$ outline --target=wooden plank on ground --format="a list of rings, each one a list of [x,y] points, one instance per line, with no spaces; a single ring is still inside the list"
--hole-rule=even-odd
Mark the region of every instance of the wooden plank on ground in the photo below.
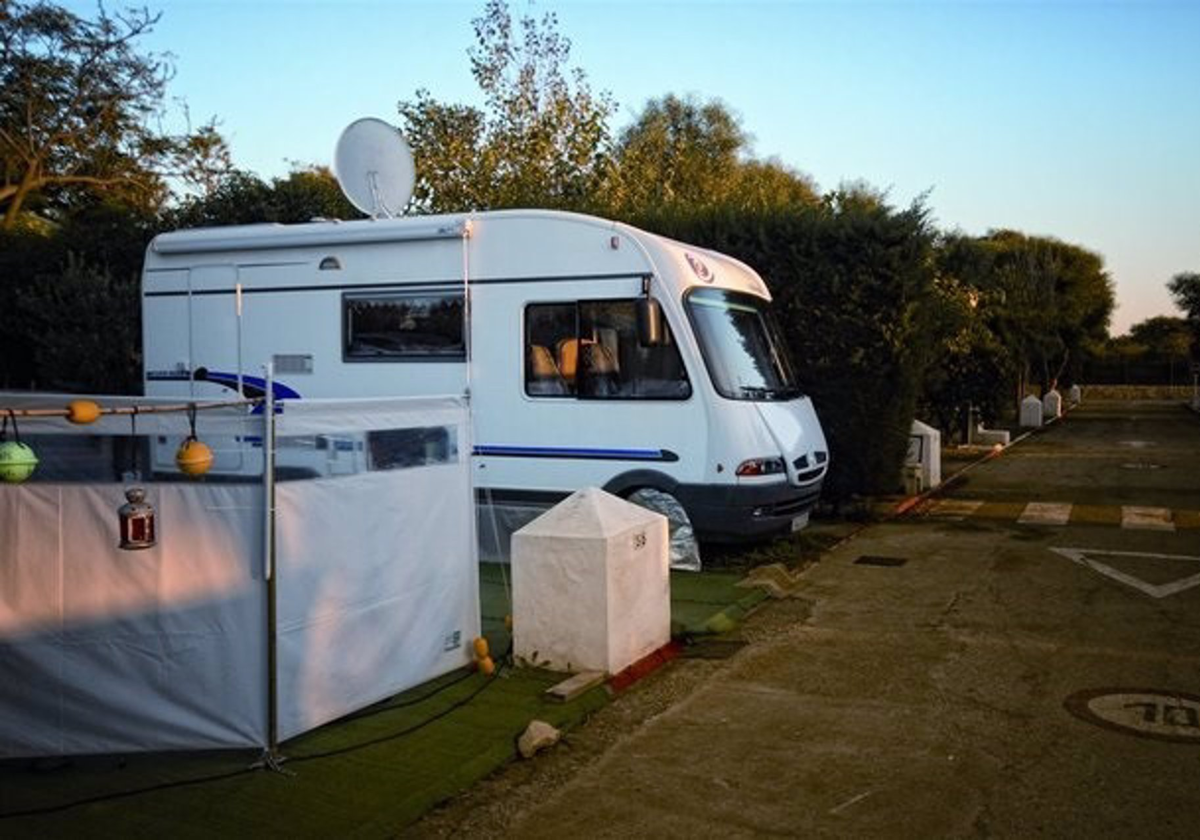
[[[563,702],[567,702],[603,682],[606,676],[603,672],[595,671],[587,671],[575,675],[547,689],[545,693],[553,699]]]

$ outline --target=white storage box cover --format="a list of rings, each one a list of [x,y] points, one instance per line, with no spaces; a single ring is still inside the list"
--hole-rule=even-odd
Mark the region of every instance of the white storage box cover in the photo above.
[[[1057,390],[1051,389],[1043,396],[1043,412],[1045,419],[1061,417],[1062,409],[1062,400],[1061,396]]]
[[[910,442],[908,464],[920,467],[921,489],[931,489],[941,484],[941,454],[940,431],[918,420],[914,420],[910,430]]]
[[[1023,428],[1037,428],[1041,426],[1043,421],[1043,408],[1042,401],[1035,396],[1029,395],[1022,401],[1020,409],[1020,426]]]
[[[666,518],[595,488],[578,491],[514,534],[512,564],[513,590],[514,654],[520,661],[556,670],[618,672],[670,642],[670,600],[668,526]]]

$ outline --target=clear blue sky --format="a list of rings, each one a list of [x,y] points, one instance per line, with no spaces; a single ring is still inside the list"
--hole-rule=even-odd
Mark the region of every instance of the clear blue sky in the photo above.
[[[739,115],[759,157],[773,157],[813,177],[823,190],[857,179],[888,190],[895,203],[906,203],[926,190],[939,226],[978,235],[1000,226],[1059,238],[1101,252],[1117,285],[1114,334],[1153,314],[1176,314],[1164,285],[1175,272],[1200,270],[1200,2],[1138,0],[950,2],[683,2],[599,2],[595,0],[509,0],[514,13],[554,11],[573,46],[571,61],[585,70],[594,89],[610,91],[620,105],[614,127],[627,124],[648,99],[674,93],[721,99]],[[148,46],[174,54],[177,74],[170,91],[187,102],[196,122],[217,115],[239,166],[266,176],[285,174],[290,163],[329,163],[340,128],[361,115],[396,120],[395,104],[423,86],[442,101],[478,103],[466,55],[483,2],[403,2],[399,0],[144,0],[164,15]],[[94,3],[70,0],[69,7],[89,13]]]

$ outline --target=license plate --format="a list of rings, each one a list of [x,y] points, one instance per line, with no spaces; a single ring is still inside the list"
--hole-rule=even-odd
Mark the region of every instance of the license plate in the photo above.
[[[809,521],[809,513],[805,513],[792,519],[791,524],[791,530],[793,533],[801,530],[807,526]]]

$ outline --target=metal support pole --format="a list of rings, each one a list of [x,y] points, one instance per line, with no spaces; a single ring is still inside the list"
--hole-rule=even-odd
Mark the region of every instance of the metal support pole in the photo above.
[[[274,362],[268,362],[264,367],[265,390],[263,448],[264,512],[264,576],[266,584],[267,606],[267,651],[268,689],[267,693],[268,755],[274,756],[278,748],[277,647],[276,625],[277,621],[277,592],[275,566],[275,405],[273,389]]]
[[[235,310],[237,330],[236,341],[237,365],[237,390],[239,398],[245,397],[243,378],[243,354],[242,350],[243,330],[243,288],[240,281],[235,284]]]

